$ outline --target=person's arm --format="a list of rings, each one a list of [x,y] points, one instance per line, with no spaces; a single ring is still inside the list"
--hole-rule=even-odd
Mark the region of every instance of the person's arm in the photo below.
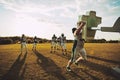
[[[82,21],[80,22],[78,27],[80,27],[75,31],[76,33],[76,35],[78,35],[86,23]]]

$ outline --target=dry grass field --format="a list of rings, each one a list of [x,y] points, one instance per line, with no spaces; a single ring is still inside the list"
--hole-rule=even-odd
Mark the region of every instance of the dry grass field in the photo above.
[[[28,44],[27,47],[28,47],[28,51],[29,52],[20,54],[20,44],[1,45],[0,46],[0,80],[119,80],[118,78],[114,76],[111,72],[111,68],[116,66],[120,66],[120,43],[97,43],[87,43],[85,44],[85,48],[87,52],[88,56],[88,60],[83,62],[80,62],[78,66],[77,66],[73,64],[71,67],[73,71],[74,72],[68,72],[66,71],[66,67],[67,63],[70,58],[72,43],[67,44],[67,49],[68,54],[66,55],[62,55],[61,51],[59,50],[55,53],[50,53],[50,44],[46,43],[47,44],[38,44],[37,46],[37,50],[35,51],[32,50],[32,44]]]

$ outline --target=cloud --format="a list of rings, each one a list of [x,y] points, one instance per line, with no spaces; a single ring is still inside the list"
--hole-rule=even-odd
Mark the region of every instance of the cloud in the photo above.
[[[1,0],[0,3],[1,4],[7,8],[8,9],[10,9],[14,11],[17,11],[30,12],[36,11],[35,12],[39,11],[37,12],[41,11],[45,12],[57,9],[64,8],[66,6],[69,6],[71,4],[67,3],[67,5],[66,5],[66,1],[61,2],[60,0],[55,0],[57,1],[51,0],[52,1],[46,0],[30,0],[32,1],[24,0],[14,0],[10,1],[6,0]],[[70,2],[70,0],[67,1]]]
[[[79,14],[80,15],[86,15],[86,12],[92,10],[96,11],[96,15],[102,17],[102,22],[101,26],[112,26],[115,20],[119,17],[120,9],[120,1],[118,0],[112,1],[114,0],[0,0],[0,7],[1,5],[4,9],[8,10],[16,16],[15,21],[14,28],[18,30],[19,28],[20,30],[20,26],[28,26],[25,28],[29,28],[27,27],[30,26],[30,32],[28,33],[32,33],[32,29],[33,31],[35,27],[38,28],[42,27],[40,26],[45,26],[40,30],[36,30],[36,34],[40,35],[39,34],[39,31],[45,35],[43,36],[46,36],[46,32],[48,35],[51,34],[51,35],[54,33],[60,34],[61,32],[66,33],[69,38],[73,35],[70,35],[72,26],[73,27],[76,26],[76,23],[78,19]],[[47,28],[47,32],[46,31],[45,28]],[[30,25],[28,25],[29,23]]]
[[[38,19],[42,17],[43,18],[51,18],[51,20],[53,19],[54,21],[54,18],[59,17],[76,18],[73,16],[76,16],[75,12],[76,13],[75,9],[76,11],[75,7],[76,9],[75,2],[72,0],[29,0],[31,1],[25,0],[14,0],[10,1],[6,0],[1,0],[0,3],[0,4],[4,6],[5,8],[18,13],[25,14],[35,17]]]

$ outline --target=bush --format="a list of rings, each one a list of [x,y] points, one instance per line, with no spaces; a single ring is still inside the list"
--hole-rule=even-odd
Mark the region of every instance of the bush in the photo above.
[[[13,42],[13,40],[11,39],[1,39],[0,42],[0,44],[12,44]]]

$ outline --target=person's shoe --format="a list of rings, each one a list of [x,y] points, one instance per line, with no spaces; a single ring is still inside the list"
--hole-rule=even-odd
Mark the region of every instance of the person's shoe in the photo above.
[[[66,70],[70,72],[72,71],[70,67],[66,67]]]
[[[78,66],[78,62],[74,62],[76,63],[74,64]]]

